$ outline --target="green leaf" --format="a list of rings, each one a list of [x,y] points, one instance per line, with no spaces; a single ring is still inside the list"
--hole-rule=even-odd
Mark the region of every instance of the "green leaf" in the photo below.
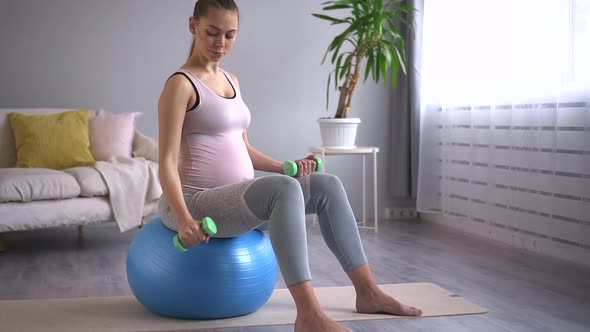
[[[340,50],[340,46],[332,52],[332,56],[330,61],[333,65],[340,54],[339,52]]]
[[[350,55],[350,52],[348,52],[340,55],[337,61],[337,65],[338,71],[336,75],[333,77],[335,77],[334,86],[334,90],[338,90],[338,86],[340,81],[341,81],[343,75],[347,73],[349,66],[349,65],[346,59],[344,59],[345,56]]]
[[[388,31],[392,38],[395,39],[402,39],[402,36],[398,33],[392,30],[390,30]]]
[[[374,55],[372,51],[367,54],[367,61],[365,69],[364,78],[363,82],[367,82],[366,81],[368,77],[371,72],[371,69],[373,65],[374,59]]]
[[[375,1],[375,11],[379,13],[383,12],[383,9],[384,5],[383,1]]]
[[[395,49],[397,56],[398,59],[397,64],[398,62],[403,72],[406,73],[405,60],[405,53],[402,48],[402,52],[404,52],[404,55],[400,54],[399,48],[395,48]]]
[[[357,41],[354,40],[350,38],[345,39],[352,44],[351,45],[355,48],[357,47]]]
[[[383,71],[384,63],[383,57],[381,53],[379,51],[376,56],[376,82],[379,82],[381,76]]]
[[[315,14],[315,13],[311,16],[332,22],[334,24],[346,23],[348,21],[346,21],[342,19],[335,18],[327,15],[319,14]]]
[[[348,9],[352,7],[349,5],[330,5],[332,6],[328,6],[321,9],[326,10],[333,10],[344,9]]]
[[[326,110],[330,109],[329,108],[329,90],[331,79],[332,74],[330,73],[328,77],[326,93]]]
[[[338,82],[340,79],[339,73],[345,73],[348,71],[348,67],[345,62],[343,65],[342,60],[342,58],[347,54],[345,53],[342,54],[341,53],[336,62],[336,70],[334,76],[336,78],[334,89],[337,89],[338,86]]]
[[[329,46],[322,60],[322,64],[324,63],[327,56],[331,51],[339,50],[342,44],[347,38],[344,34],[342,34],[335,37]],[[332,58],[332,63],[334,62]]]
[[[397,11],[392,13],[393,14],[392,18],[395,20],[396,19],[402,22],[403,24],[411,29],[413,25],[412,24],[411,22],[412,18],[412,14],[408,12],[402,11]]]
[[[337,49],[333,50],[333,55],[331,59],[331,63],[334,64],[334,62],[340,54],[340,49],[343,44],[343,43],[339,45]],[[353,40],[349,38],[346,38],[345,41],[347,41],[352,44],[355,49],[357,46],[356,42]]]
[[[384,80],[386,79],[388,70],[389,69],[389,65],[387,62],[387,58],[383,55],[382,54],[381,60],[382,60],[380,65],[381,67],[381,73]]]
[[[347,69],[340,72],[340,76],[337,78],[340,80],[344,79],[343,78],[347,73],[349,68],[353,65],[352,63],[351,56],[352,58],[352,53],[348,53],[346,56],[346,58],[344,60],[344,67]]]
[[[354,4],[355,0],[339,0],[335,1],[328,1],[330,2],[337,5],[348,5],[352,6]],[[326,3],[328,3],[327,1]]]
[[[385,58],[386,66],[388,69],[391,65],[393,56],[390,48],[386,43],[382,43],[384,44],[380,45],[382,52]]]
[[[337,71],[342,70],[347,71],[348,69],[348,65],[342,63],[343,58],[348,52],[346,53],[340,54],[336,62],[336,67]],[[336,77],[338,77],[338,75],[336,72]]]

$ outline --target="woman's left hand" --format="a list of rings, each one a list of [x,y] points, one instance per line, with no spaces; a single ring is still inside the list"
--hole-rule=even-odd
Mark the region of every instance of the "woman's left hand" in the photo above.
[[[316,166],[316,163],[314,159],[315,157],[314,155],[310,155],[303,159],[296,160],[296,162],[298,166],[298,171],[297,176],[304,176],[312,174],[315,170]]]

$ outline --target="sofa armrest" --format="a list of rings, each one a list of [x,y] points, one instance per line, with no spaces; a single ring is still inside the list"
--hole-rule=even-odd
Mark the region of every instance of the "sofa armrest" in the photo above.
[[[154,139],[150,137],[143,135],[139,130],[135,130],[132,147],[132,153],[133,157],[142,157],[146,159],[151,161],[158,162],[158,142]]]

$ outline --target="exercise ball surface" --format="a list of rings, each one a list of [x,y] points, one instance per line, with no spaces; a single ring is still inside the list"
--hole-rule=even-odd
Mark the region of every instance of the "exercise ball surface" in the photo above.
[[[235,238],[211,238],[208,243],[201,243],[184,252],[175,249],[172,239],[176,233],[164,226],[158,217],[149,222],[136,234],[129,248],[126,264],[128,282],[133,293],[140,303],[151,311],[164,316],[187,319],[219,319],[244,315],[254,312],[267,302],[273,292],[278,276],[278,265],[269,239],[262,231],[254,230]]]

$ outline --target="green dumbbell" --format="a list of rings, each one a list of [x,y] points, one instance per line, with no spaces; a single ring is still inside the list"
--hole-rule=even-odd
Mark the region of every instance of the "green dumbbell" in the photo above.
[[[283,170],[286,175],[293,176],[297,175],[298,171],[298,166],[296,162],[294,161],[288,160],[283,163]],[[320,171],[322,168],[323,163],[322,162],[321,158],[317,157],[314,157],[313,161],[314,160],[316,164],[315,171]]]
[[[216,234],[217,232],[217,228],[215,223],[212,218],[208,217],[205,217],[202,221],[200,226],[203,233],[204,233],[210,236]],[[177,233],[173,238],[173,242],[176,249],[185,253],[188,249],[181,241]]]

